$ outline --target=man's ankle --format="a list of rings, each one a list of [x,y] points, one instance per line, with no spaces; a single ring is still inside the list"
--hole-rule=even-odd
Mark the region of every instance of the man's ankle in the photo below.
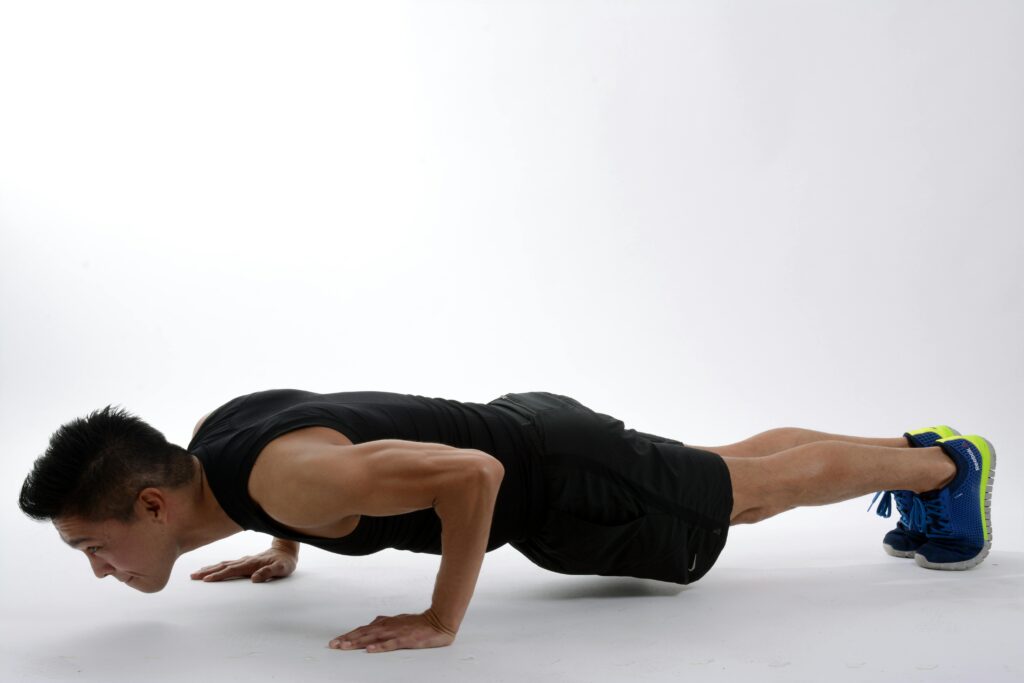
[[[944,452],[940,445],[918,449],[915,453],[928,459],[930,465],[929,470],[930,476],[923,484],[920,491],[914,493],[930,493],[938,491],[945,487],[957,476],[957,466],[954,460]]]

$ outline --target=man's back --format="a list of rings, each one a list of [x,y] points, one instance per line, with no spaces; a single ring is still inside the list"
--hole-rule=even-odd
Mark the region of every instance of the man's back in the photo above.
[[[292,389],[271,389],[234,398],[208,414],[187,448],[201,460],[215,496],[229,516],[243,527],[314,545],[340,554],[365,555],[390,547],[440,555],[440,522],[433,510],[427,509],[399,515],[375,517],[363,514],[352,532],[340,538],[327,539],[299,534],[276,522],[253,501],[248,492],[249,476],[258,455],[271,441],[294,430],[316,426],[330,428],[353,445],[383,439],[401,439],[483,451],[501,462],[506,471],[496,504],[488,550],[525,537],[541,522],[543,486],[537,461],[538,445],[536,434],[501,407],[485,404],[378,391],[319,393]]]

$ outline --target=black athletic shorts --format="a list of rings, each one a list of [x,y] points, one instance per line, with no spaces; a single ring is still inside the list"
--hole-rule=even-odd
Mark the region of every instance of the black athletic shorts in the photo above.
[[[509,543],[538,566],[559,573],[647,578],[682,584],[692,583],[702,577],[716,561],[726,542],[733,502],[731,479],[723,458],[716,453],[686,446],[682,442],[626,428],[621,420],[592,410],[570,397],[546,392],[507,393],[489,403],[509,410],[536,428],[542,448],[542,466],[546,488],[547,509],[538,531],[527,539]]]

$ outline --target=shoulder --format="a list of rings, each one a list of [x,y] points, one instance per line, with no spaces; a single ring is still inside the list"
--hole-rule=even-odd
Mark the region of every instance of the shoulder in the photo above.
[[[195,426],[192,434],[193,438],[195,437],[202,425],[205,420],[211,415],[213,411],[210,412],[201,417]]]

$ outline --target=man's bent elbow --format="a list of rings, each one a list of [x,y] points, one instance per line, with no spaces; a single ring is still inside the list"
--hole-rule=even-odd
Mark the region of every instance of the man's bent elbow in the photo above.
[[[504,476],[505,470],[504,466],[501,461],[484,451],[476,450],[475,452],[481,456],[482,466],[484,473],[493,478],[496,483],[500,483]]]

